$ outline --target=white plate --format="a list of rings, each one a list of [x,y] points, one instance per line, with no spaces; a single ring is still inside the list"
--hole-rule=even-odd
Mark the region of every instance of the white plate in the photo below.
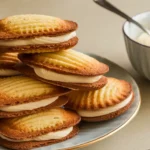
[[[80,131],[78,135],[75,137],[66,141],[48,146],[34,149],[37,150],[54,150],[71,149],[83,147],[101,140],[113,134],[118,131],[130,122],[134,117],[137,113],[140,107],[141,100],[139,90],[137,85],[133,78],[132,78],[128,72],[114,63],[108,60],[96,55],[90,54],[91,56],[96,58],[98,60],[105,63],[105,64],[109,65],[110,68],[110,72],[106,75],[108,76],[115,77],[121,79],[123,79],[131,83],[132,85],[135,96],[135,99],[132,105],[128,111],[119,117],[116,118],[112,120],[103,122],[95,123],[81,123],[80,127]],[[0,150],[7,150],[5,149],[0,147]]]

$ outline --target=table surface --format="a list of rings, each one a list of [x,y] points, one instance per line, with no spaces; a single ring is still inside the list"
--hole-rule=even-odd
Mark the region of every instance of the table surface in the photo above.
[[[122,26],[125,20],[101,8],[94,4],[92,0],[33,0],[0,0],[0,17],[9,16],[9,15],[30,13],[39,14],[44,14],[61,17],[61,18],[73,20],[78,22],[79,28],[77,33],[79,38],[79,42],[76,48],[83,51],[90,52],[100,55],[109,59],[113,61],[129,71],[136,80],[141,90],[142,102],[141,108],[138,114],[134,119],[134,120],[121,130],[115,134],[106,139],[89,146],[79,149],[82,150],[131,150],[146,150],[150,149],[150,141],[149,143],[150,135],[150,108],[149,110],[150,104],[149,100],[150,92],[150,82],[142,78],[135,72],[128,59],[124,43],[122,32]],[[128,0],[124,1],[120,0],[111,0],[112,3],[120,8],[129,14],[129,15],[134,16],[135,14],[149,10],[150,2],[149,0],[144,0],[140,1],[134,0]]]

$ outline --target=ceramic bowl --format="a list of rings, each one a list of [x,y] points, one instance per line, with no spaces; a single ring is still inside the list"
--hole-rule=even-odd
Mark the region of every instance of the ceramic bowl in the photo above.
[[[138,42],[137,41],[137,37],[139,37],[142,33],[143,31],[132,23],[126,21],[124,25],[123,26],[123,31],[126,47],[127,52],[132,65],[139,74],[150,80],[150,47],[142,44]],[[150,10],[149,12],[145,12],[137,15],[133,17],[136,20],[148,29],[150,29]]]

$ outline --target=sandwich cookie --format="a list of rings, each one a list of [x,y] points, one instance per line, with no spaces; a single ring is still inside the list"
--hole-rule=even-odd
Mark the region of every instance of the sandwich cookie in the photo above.
[[[31,78],[23,76],[12,76],[14,77],[0,78],[0,118],[7,118],[21,116],[36,113],[50,108],[63,106],[68,101],[66,97],[59,97],[69,92],[70,90],[52,85],[41,82],[42,81],[35,80]]]
[[[98,89],[104,86],[107,82],[107,78],[102,75],[107,72],[108,72],[109,68],[106,64],[104,64],[89,56],[79,52],[72,50],[67,50],[63,51],[52,53],[31,54],[21,54],[18,56],[21,61],[26,64],[32,68],[32,76],[34,73],[34,77],[35,77],[49,83],[73,89],[86,90],[91,90]],[[24,68],[18,67],[18,70],[25,73],[26,75],[30,73],[28,71],[27,74],[24,66]]]
[[[14,67],[14,66],[20,62],[18,58],[17,57],[18,54],[16,53],[1,53],[0,56],[0,76],[11,76],[18,75],[21,73],[17,71]]]
[[[102,88],[98,90],[92,91],[74,91],[67,95],[69,100],[67,104],[66,105],[67,108],[71,109],[76,110],[78,114],[82,117],[82,120],[90,122],[94,122],[108,120],[116,117],[120,115],[129,109],[130,106],[134,99],[134,96],[131,85],[127,82],[123,80],[119,80],[114,78],[108,78],[108,83]]]
[[[5,147],[7,148],[19,150],[31,149],[36,147],[45,146],[51,144],[57,143],[71,138],[77,134],[79,129],[76,125],[80,122],[80,116],[74,112],[70,111],[67,111],[61,108],[55,108],[57,109],[52,109],[35,114],[30,115],[22,117],[14,118],[15,119],[8,118],[10,119],[1,119],[0,124],[0,145]]]
[[[25,15],[21,15],[11,16],[0,20],[0,47],[2,48],[1,52],[10,52],[29,53],[48,52],[64,50],[68,49],[76,45],[78,41],[78,39],[76,35],[77,23],[73,22],[74,21],[62,20],[62,19],[50,16],[42,15],[31,14],[27,14]]]

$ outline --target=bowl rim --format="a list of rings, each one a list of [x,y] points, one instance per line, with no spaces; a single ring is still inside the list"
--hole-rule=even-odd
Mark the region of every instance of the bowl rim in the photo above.
[[[133,39],[129,36],[127,35],[125,29],[125,25],[130,21],[127,20],[123,23],[122,28],[123,34],[130,40],[135,43],[139,45],[140,46],[142,46],[146,48],[150,48],[150,46],[145,45],[140,43]],[[136,15],[131,18],[137,17],[143,14],[150,13],[150,11],[144,11],[146,12],[139,13]]]

